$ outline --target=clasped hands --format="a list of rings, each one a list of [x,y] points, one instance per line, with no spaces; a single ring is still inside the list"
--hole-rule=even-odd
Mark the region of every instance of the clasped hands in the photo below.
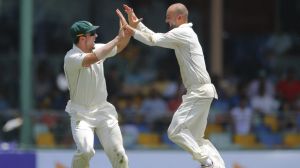
[[[116,12],[120,20],[120,28],[119,35],[120,37],[133,36],[134,34],[134,29],[137,28],[138,24],[142,21],[142,18],[138,19],[135,14],[132,8],[127,5],[123,4],[124,11],[127,13],[128,23],[125,18],[119,9],[116,10]]]

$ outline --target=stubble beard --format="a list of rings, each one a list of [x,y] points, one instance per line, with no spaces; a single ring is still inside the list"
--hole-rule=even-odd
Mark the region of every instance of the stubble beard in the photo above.
[[[95,48],[95,44],[93,42],[92,46],[88,47],[89,48],[89,52],[93,52],[93,51]],[[86,45],[88,45],[87,43]]]
[[[169,30],[171,30],[177,27],[175,24],[169,24]]]

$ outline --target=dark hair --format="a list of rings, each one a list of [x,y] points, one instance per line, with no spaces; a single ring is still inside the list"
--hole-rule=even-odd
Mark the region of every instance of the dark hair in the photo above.
[[[73,38],[73,43],[76,44],[80,41],[79,40],[80,36],[76,37],[74,40]]]

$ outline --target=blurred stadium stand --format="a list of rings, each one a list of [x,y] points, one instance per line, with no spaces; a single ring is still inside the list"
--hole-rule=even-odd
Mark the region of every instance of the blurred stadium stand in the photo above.
[[[222,76],[210,74],[218,92],[220,99],[213,102],[208,122],[206,135],[220,150],[253,149],[300,149],[300,49],[300,9],[300,1],[294,0],[287,1],[283,0],[253,0],[249,1],[230,0],[224,1],[223,60],[224,71]],[[88,0],[84,1],[78,0],[68,1],[50,0],[52,1],[34,0],[34,11],[33,25],[34,29],[33,72],[34,109],[30,114],[32,121],[32,148],[61,148],[65,149],[74,148],[74,144],[69,126],[69,119],[64,110],[68,97],[68,93],[62,67],[64,54],[72,46],[69,34],[69,27],[76,19],[88,20],[100,26],[98,42],[105,42],[112,38],[118,31],[118,19],[114,12],[114,8],[121,8],[121,2],[106,0]],[[109,94],[108,100],[116,106],[118,112],[124,138],[125,146],[129,149],[176,149],[179,148],[167,139],[166,132],[172,116],[181,102],[181,96],[186,92],[181,83],[178,66],[173,51],[155,47],[148,47],[132,39],[128,47],[117,56],[107,60],[105,64],[106,81]],[[2,1],[0,3],[0,29],[1,33],[0,44],[0,128],[4,126],[6,122],[21,115],[19,108],[19,38],[19,0]],[[211,32],[210,21],[210,0],[192,0],[184,2],[190,10],[190,19],[203,47],[209,72],[211,68],[209,36]],[[146,25],[155,31],[166,32],[168,27],[164,23],[165,10],[172,0],[163,1],[159,0],[129,1],[121,1],[133,6],[138,16],[143,17]],[[12,148],[17,148],[20,140],[20,128],[6,132],[0,129],[0,142],[8,142]],[[249,119],[249,129],[241,133],[236,131],[237,122],[245,122],[238,119]],[[249,108],[251,115],[247,117],[242,113],[244,108]],[[239,108],[236,115],[232,115],[233,108]],[[246,105],[240,107],[241,100],[246,100]]]

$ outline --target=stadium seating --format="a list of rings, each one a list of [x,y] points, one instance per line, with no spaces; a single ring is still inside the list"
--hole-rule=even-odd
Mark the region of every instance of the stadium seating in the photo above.
[[[158,134],[154,133],[141,133],[140,135],[139,133],[138,140],[138,144],[142,146],[149,147],[157,147],[161,145],[161,143],[160,136]]]
[[[282,146],[283,140],[283,138],[281,134],[279,133],[269,133],[265,132],[267,133],[262,133],[258,135],[259,142],[265,147],[270,148],[274,148]]]
[[[208,124],[205,131],[205,138],[209,138],[210,134],[215,133],[222,133],[223,131],[223,127],[219,124]]]
[[[232,143],[232,135],[230,133],[226,132],[221,132],[223,133],[211,133],[209,137],[209,140],[214,144],[216,148],[221,149],[233,149],[237,147],[237,146]]]
[[[241,147],[246,148],[260,148],[261,146],[261,145],[257,143],[257,140],[255,135],[254,134],[250,134],[242,135],[235,134],[233,137],[233,142]]]
[[[300,147],[300,134],[291,133],[287,133],[286,135],[285,133],[284,140],[283,139],[285,147],[291,148]]]
[[[277,131],[279,127],[279,124],[276,116],[274,116],[268,115],[264,117],[264,122],[266,126],[270,127],[272,131]]]
[[[41,133],[37,135],[36,142],[37,146],[43,148],[47,148],[56,146],[55,145],[55,139],[53,134],[49,132],[44,132],[46,133]]]

